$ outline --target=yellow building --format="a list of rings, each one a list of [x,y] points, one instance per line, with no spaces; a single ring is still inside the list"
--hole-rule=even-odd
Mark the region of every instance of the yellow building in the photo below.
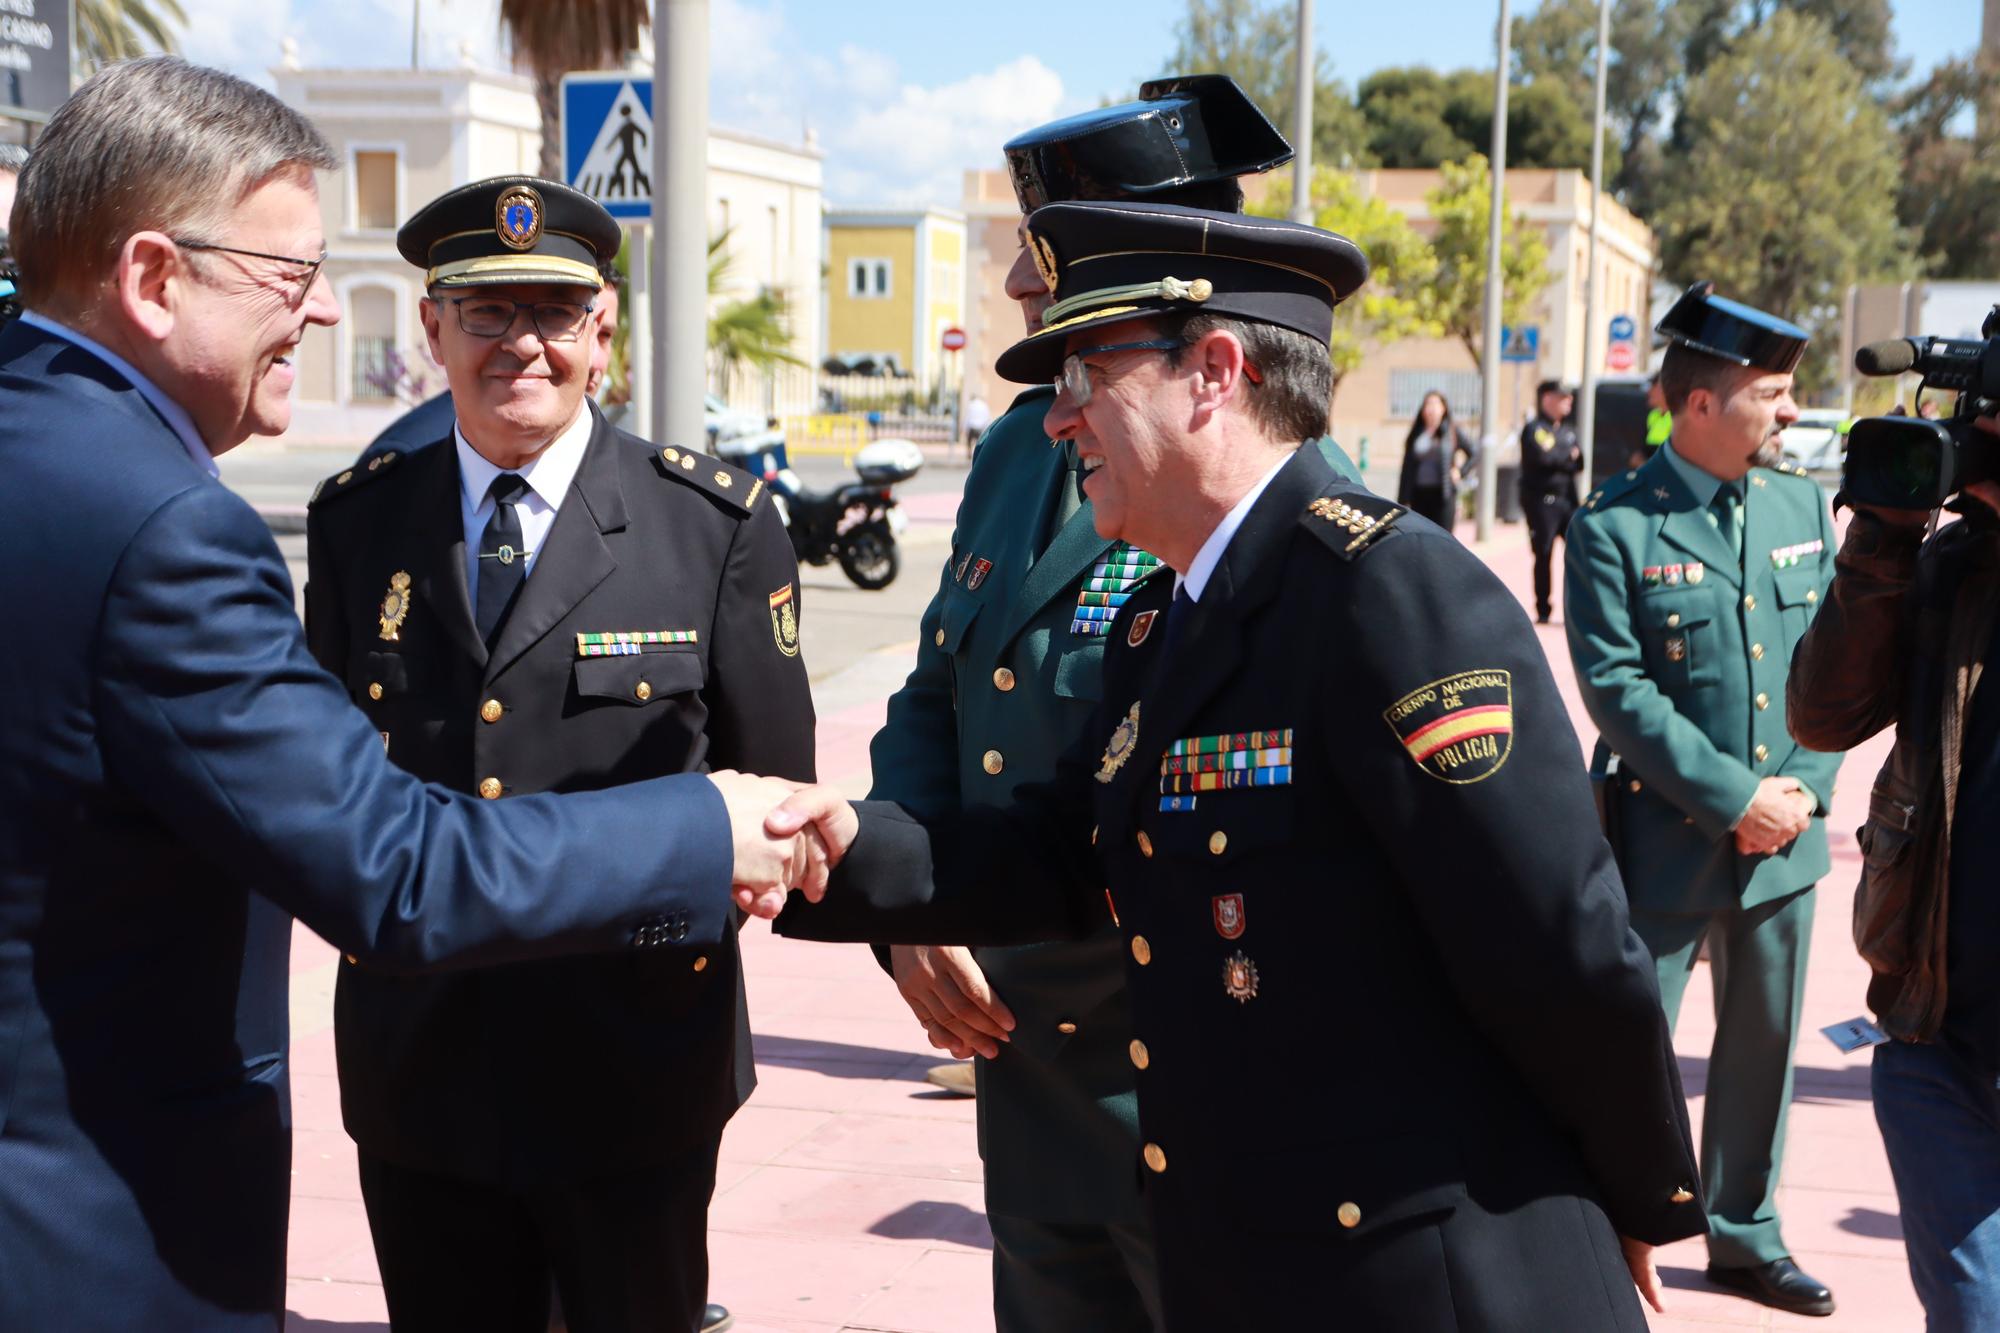
[[[829,209],[824,219],[827,262],[824,345],[828,357],[851,364],[864,360],[889,361],[923,385],[960,380],[959,354],[943,352],[940,340],[947,329],[965,327],[966,222],[963,213],[937,208],[905,212]]]

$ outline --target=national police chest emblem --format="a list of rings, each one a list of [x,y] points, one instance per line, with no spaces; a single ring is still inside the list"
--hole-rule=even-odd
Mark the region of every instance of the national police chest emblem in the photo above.
[[[799,649],[799,636],[793,585],[789,583],[781,589],[769,595],[769,606],[775,643],[781,653],[787,656],[797,656]]]
[[[1431,776],[1457,785],[1481,781],[1498,771],[1510,754],[1513,725],[1510,672],[1498,669],[1473,669],[1432,682],[1406,694],[1382,714],[1413,762]]]
[[[502,192],[496,204],[495,230],[502,242],[514,250],[528,251],[538,242],[543,230],[544,206],[539,192],[529,186],[514,186]]]

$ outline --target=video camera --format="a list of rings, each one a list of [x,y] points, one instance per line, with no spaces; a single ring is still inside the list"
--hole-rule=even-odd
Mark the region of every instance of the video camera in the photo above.
[[[1980,342],[1930,337],[1887,340],[1862,347],[1855,355],[1856,370],[1867,376],[1893,376],[1915,371],[1922,379],[1922,388],[1958,393],[1957,406],[1950,419],[1939,421],[1896,416],[1858,420],[1849,431],[1841,495],[1847,503],[1891,509],[1926,510],[1939,508],[1955,493],[1974,482],[2000,479],[2000,441],[1973,426],[1975,418],[2000,411],[2000,304],[1983,320]]]

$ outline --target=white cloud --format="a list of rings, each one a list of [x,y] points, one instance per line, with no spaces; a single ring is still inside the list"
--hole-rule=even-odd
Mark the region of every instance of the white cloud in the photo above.
[[[193,62],[230,71],[267,87],[272,83],[267,71],[281,63],[282,41],[292,24],[291,0],[200,0],[185,6],[189,18],[181,34],[181,53]]]

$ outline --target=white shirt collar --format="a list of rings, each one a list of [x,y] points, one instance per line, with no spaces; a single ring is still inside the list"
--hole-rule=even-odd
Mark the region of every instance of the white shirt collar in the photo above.
[[[527,483],[530,491],[552,511],[558,509],[578,470],[594,427],[593,415],[587,403],[582,405],[575,421],[561,433],[528,465],[515,470]],[[487,492],[494,478],[504,470],[473,449],[455,420],[453,431],[461,478],[462,500],[468,511],[477,511],[487,503]]]
[[[188,413],[130,364],[97,341],[38,312],[30,310],[20,316],[21,322],[67,340],[98,357],[128,381],[133,387],[162,417],[174,432],[194,462],[212,477],[219,477],[219,467]]]
[[[1176,573],[1175,588],[1177,596],[1184,588],[1190,601],[1199,601],[1209,579],[1233,537],[1258,499],[1292,456],[1288,453],[1258,480],[1223,519],[1197,552],[1187,571]]]

